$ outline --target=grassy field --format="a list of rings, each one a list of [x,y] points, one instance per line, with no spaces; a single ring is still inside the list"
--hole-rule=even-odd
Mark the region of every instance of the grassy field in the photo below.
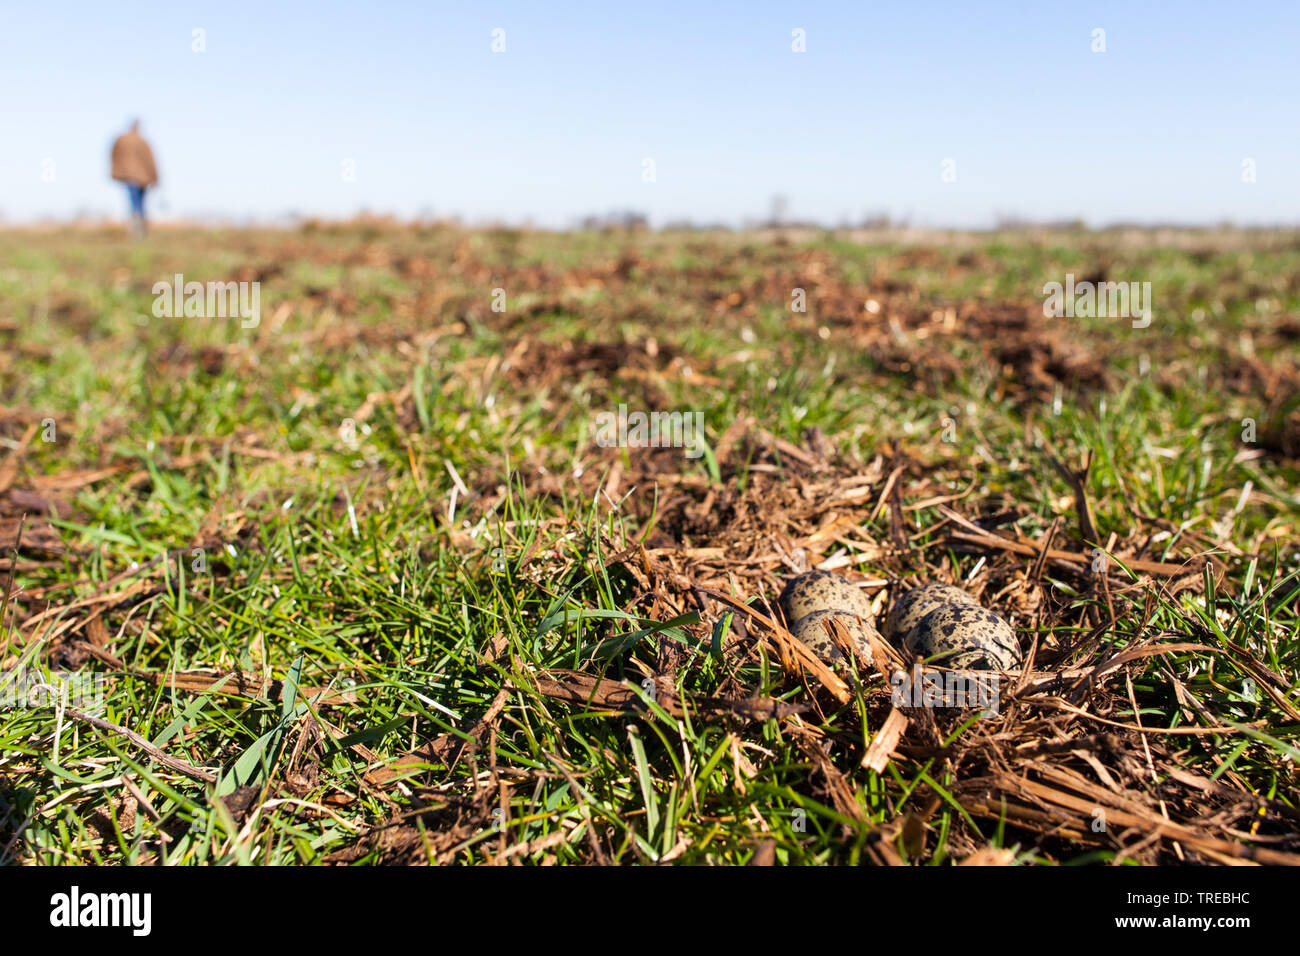
[[[279,231],[163,230],[135,244],[113,229],[0,232],[0,666],[0,861],[28,863],[1143,863],[1300,862],[1300,236],[1274,233],[554,233],[355,223]],[[785,576],[818,565],[860,582],[880,611],[912,580],[958,582],[1012,623],[1031,662],[1001,680],[997,711],[896,705],[886,671],[811,672],[792,658],[773,603]],[[1124,317],[1044,317],[1044,284],[1082,280],[1151,283],[1150,324]],[[184,280],[259,283],[258,318],[155,315],[155,285]],[[620,407],[692,415],[705,439],[693,447],[604,447],[597,422]],[[57,706],[31,696],[38,680],[70,691]]]

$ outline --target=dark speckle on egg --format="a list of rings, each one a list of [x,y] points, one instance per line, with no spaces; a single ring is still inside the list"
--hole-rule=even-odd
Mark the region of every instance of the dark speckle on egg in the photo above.
[[[870,621],[872,614],[870,603],[861,591],[840,575],[823,571],[811,571],[796,576],[787,583],[780,596],[780,605],[788,625],[792,626],[811,613],[826,610],[834,610],[852,613]]]
[[[887,617],[882,630],[884,637],[899,645],[909,632],[929,613],[939,607],[950,604],[967,604],[978,606],[974,599],[964,591],[948,585],[930,584],[915,588],[905,593],[896,600]]]
[[[865,660],[872,661],[871,639],[880,637],[871,623],[858,615],[841,611],[823,609],[804,615],[792,629],[793,636],[828,663],[840,662],[844,657],[830,635],[829,626],[833,620],[842,625],[849,639]]]
[[[973,603],[954,602],[941,605],[927,613],[904,637],[903,644],[906,649],[926,659],[929,663],[958,670],[1014,669],[1021,663],[1022,657],[1018,642],[1010,627],[994,612]]]

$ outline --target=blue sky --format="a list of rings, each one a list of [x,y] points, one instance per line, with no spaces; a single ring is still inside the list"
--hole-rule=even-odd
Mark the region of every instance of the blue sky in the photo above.
[[[529,3],[257,2],[107,4],[77,0],[0,7],[0,214],[9,222],[92,213],[121,216],[126,200],[107,174],[108,145],[135,115],[154,146],[163,182],[150,204],[165,215],[268,219],[289,213],[340,216],[366,211],[562,226],[588,213],[635,208],[657,224],[676,219],[737,223],[766,215],[773,195],[786,196],[789,216],[833,223],[881,211],[922,225],[982,226],[1003,215],[1088,221],[1300,223],[1300,3],[1267,0],[1251,3],[710,3]],[[1105,53],[1092,53],[1093,29],[1105,29]],[[795,28],[806,33],[806,53],[790,49]],[[505,30],[505,53],[491,52],[495,28]],[[192,52],[194,29],[203,29],[206,52]],[[1256,182],[1241,181],[1246,159],[1254,162]],[[655,182],[642,181],[645,159],[654,160]],[[942,181],[947,158],[955,162],[956,182]],[[355,182],[342,177],[345,160],[353,162]]]

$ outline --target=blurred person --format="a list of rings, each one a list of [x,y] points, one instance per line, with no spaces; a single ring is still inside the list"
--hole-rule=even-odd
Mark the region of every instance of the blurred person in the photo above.
[[[139,133],[139,120],[132,123],[129,131],[115,139],[111,154],[111,175],[114,180],[124,183],[127,189],[131,212],[131,234],[142,238],[147,231],[144,201],[146,190],[159,182],[153,153],[148,143]]]

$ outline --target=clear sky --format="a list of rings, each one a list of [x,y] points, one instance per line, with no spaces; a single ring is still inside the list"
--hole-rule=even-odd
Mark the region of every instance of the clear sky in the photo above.
[[[1300,2],[984,2],[632,2],[414,3],[395,0],[123,3],[8,0],[0,6],[0,215],[10,222],[88,213],[122,216],[124,191],[108,178],[108,146],[136,115],[155,149],[162,181],[150,205],[166,215],[269,219],[291,213],[344,217],[358,211],[564,226],[585,214],[620,209],[644,211],[655,225],[674,219],[738,222],[767,215],[773,195],[787,196],[789,217],[833,223],[880,211],[922,225],[981,226],[1002,215],[1087,221],[1299,223],[1300,213]],[[806,53],[792,51],[795,29],[805,30]],[[505,51],[493,53],[493,30],[504,29]],[[1105,52],[1092,52],[1096,28],[1104,29]],[[1243,162],[1250,160],[1256,182],[1243,182]],[[654,182],[643,181],[646,159],[653,160]],[[200,28],[205,52],[192,50]]]

